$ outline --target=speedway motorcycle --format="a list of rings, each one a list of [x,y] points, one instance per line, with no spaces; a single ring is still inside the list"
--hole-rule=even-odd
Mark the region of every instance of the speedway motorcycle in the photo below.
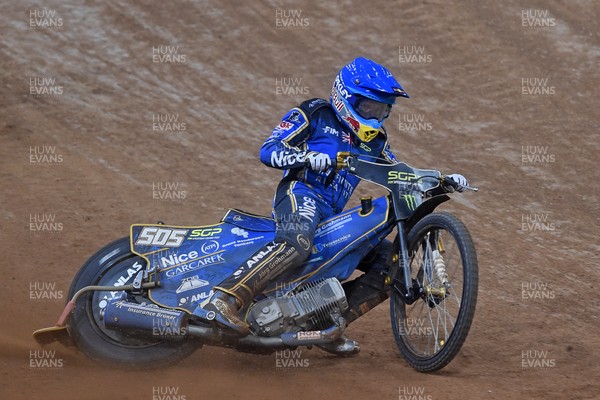
[[[231,208],[218,224],[204,226],[172,226],[161,223],[132,225],[129,236],[110,243],[95,254],[82,266],[72,282],[66,307],[55,326],[35,331],[34,336],[42,346],[55,341],[75,346],[89,357],[114,364],[156,366],[183,359],[204,345],[231,347],[243,351],[264,353],[332,343],[341,337],[347,324],[348,301],[341,282],[348,279],[370,252],[395,230],[396,236],[386,255],[384,298],[390,298],[391,327],[399,352],[414,369],[426,372],[443,368],[457,355],[468,334],[475,311],[478,286],[478,267],[474,244],[464,224],[448,212],[433,212],[437,206],[449,199],[457,184],[436,170],[416,169],[404,163],[384,164],[351,155],[337,162],[337,167],[388,190],[389,194],[376,199],[364,198],[359,206],[324,221],[317,228],[311,257],[290,276],[280,277],[241,312],[252,331],[243,337],[217,325],[214,313],[201,308],[213,293],[212,288],[234,272],[239,265],[275,236],[275,221]]]

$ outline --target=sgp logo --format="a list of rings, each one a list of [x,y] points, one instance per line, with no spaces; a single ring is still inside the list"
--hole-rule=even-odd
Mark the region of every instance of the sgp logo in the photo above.
[[[221,233],[222,232],[222,228],[205,228],[203,229],[196,229],[191,232],[190,237],[212,237],[217,235]]]
[[[388,174],[388,181],[412,181],[418,178],[418,176],[414,173],[405,172],[401,171],[389,171]]]
[[[143,228],[135,244],[138,245],[161,246],[170,247],[179,247],[182,243],[186,236],[188,231],[187,229],[172,229],[153,226]]]

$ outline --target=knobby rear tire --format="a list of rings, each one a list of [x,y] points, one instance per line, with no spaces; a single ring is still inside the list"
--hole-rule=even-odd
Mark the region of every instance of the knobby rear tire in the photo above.
[[[78,349],[91,358],[106,364],[114,366],[133,366],[145,368],[158,368],[185,358],[201,346],[199,342],[191,339],[163,340],[138,335],[112,331],[105,329],[97,314],[99,297],[99,292],[90,292],[82,296],[78,301],[67,326],[70,334]],[[126,271],[137,262],[145,266],[145,261],[130,251],[129,238],[125,237],[108,244],[91,257],[81,268],[73,280],[69,292],[68,300],[81,288],[92,285],[113,285],[116,277],[128,277],[125,281],[121,280],[122,284],[128,284],[132,282],[135,276],[128,276]]]

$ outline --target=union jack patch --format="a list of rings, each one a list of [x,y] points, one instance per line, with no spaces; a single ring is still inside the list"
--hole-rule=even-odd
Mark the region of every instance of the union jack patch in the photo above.
[[[349,133],[343,132],[342,133],[342,142],[350,144],[351,142],[351,137]]]

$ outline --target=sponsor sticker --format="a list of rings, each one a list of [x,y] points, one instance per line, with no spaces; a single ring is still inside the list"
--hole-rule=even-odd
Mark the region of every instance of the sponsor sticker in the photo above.
[[[302,331],[297,333],[297,339],[300,340],[306,340],[321,339],[322,336],[320,331]]]

